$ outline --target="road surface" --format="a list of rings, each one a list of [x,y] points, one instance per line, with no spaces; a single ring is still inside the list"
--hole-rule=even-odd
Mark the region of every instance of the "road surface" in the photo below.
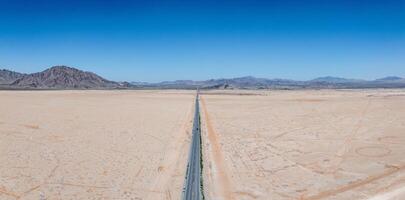
[[[193,126],[192,134],[192,138],[189,157],[188,165],[186,174],[186,178],[183,190],[183,200],[200,200],[202,197],[201,189],[202,185],[201,180],[201,149],[200,124],[199,101],[199,95],[197,91],[195,106],[195,112]]]

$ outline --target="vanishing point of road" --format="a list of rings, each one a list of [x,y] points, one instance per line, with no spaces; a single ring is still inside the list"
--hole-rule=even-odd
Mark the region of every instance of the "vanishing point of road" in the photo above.
[[[200,123],[199,100],[199,92],[197,92],[195,103],[195,112],[193,124],[191,144],[188,163],[183,193],[182,200],[200,200],[203,196],[202,192],[201,165],[201,136]]]

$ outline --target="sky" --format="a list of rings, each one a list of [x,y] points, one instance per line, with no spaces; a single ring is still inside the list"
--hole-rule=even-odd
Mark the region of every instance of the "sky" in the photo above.
[[[372,79],[393,75],[405,77],[405,0],[290,0],[270,1],[250,0],[214,1],[210,0],[200,1],[140,0],[136,1],[72,0],[68,1],[56,0],[0,0],[0,67],[26,73],[37,72],[55,65],[65,65],[94,72],[108,79],[116,81],[141,81],[154,82],[185,79],[199,80],[248,76],[305,80],[327,75],[351,78]]]

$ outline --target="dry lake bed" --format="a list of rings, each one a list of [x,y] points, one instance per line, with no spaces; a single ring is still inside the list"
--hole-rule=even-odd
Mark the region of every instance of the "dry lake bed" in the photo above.
[[[206,92],[201,96],[205,156],[204,160],[206,195],[209,199],[334,199],[338,200],[371,199],[405,199],[405,90],[303,90],[301,91],[216,91]]]
[[[171,91],[0,91],[0,199],[107,199],[180,199],[186,168],[195,92]]]
[[[201,112],[204,196],[208,199],[270,199],[274,200],[311,199],[329,199],[340,200],[367,199],[372,200],[405,199],[405,90],[311,90],[289,91],[203,91],[200,97]],[[185,177],[191,134],[195,91],[156,90],[152,91],[68,91],[0,91],[0,199],[152,199],[180,199]]]

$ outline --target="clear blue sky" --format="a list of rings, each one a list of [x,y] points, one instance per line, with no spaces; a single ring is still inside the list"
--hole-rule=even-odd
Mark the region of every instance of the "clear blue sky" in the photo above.
[[[389,75],[405,76],[405,0],[386,1],[366,0],[314,0],[310,1],[300,0],[260,1],[256,0],[210,1],[182,1],[156,0],[134,1],[72,0],[68,1],[44,0],[0,0],[0,67],[23,72],[37,72],[54,65],[67,65],[95,72],[111,80],[146,81],[156,82],[164,80],[187,79],[201,80],[210,78],[231,77],[250,75],[269,78],[286,78],[304,80],[327,75],[356,78],[372,79]]]

